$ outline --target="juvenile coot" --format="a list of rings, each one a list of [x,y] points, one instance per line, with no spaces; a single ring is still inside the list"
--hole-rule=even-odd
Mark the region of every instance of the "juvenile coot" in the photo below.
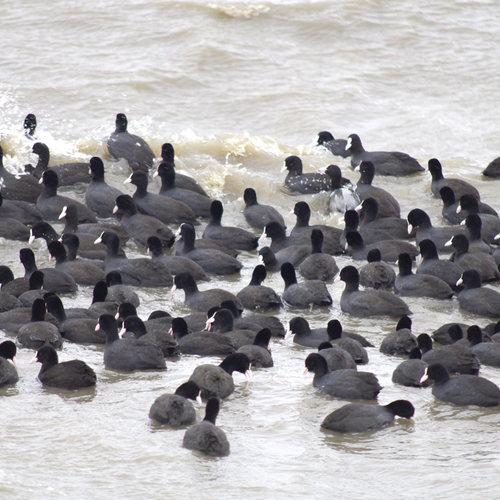
[[[379,429],[393,422],[396,415],[411,420],[415,411],[414,407],[408,400],[396,400],[389,404],[384,406],[370,404],[356,403],[348,404],[330,413],[322,422],[321,427],[338,432],[362,432]]]
[[[127,131],[128,121],[125,114],[121,113],[116,115],[115,124],[115,130],[110,136],[107,141],[108,150],[111,156],[118,160],[122,158],[126,160],[133,171],[142,170],[146,172],[152,168],[155,157],[154,153],[144,139]]]
[[[216,420],[219,410],[219,403],[218,399],[212,398],[207,402],[205,417],[203,421],[198,423],[187,429],[183,439],[183,447],[189,449],[199,451],[209,456],[218,457],[230,455],[230,446],[224,431],[215,425]]]
[[[282,215],[273,207],[269,205],[262,205],[258,203],[256,192],[253,188],[246,188],[243,196],[245,204],[245,208],[243,211],[243,215],[250,226],[259,229],[263,229],[270,222],[275,221],[285,227],[285,223]]]
[[[189,379],[197,383],[201,390],[201,396],[206,399],[214,398],[223,399],[229,396],[234,390],[234,383],[232,375],[235,370],[244,374],[248,381],[251,379],[250,366],[250,360],[244,353],[235,353],[226,357],[218,366],[209,364],[205,364],[197,366]]]
[[[340,304],[342,311],[351,314],[355,316],[368,317],[376,315],[384,315],[400,317],[411,313],[407,305],[403,300],[392,293],[384,290],[362,291],[359,290],[359,274],[357,270],[354,266],[346,266],[341,271],[335,282],[342,280],[346,284],[342,294]]]
[[[162,350],[156,345],[140,339],[120,339],[118,335],[118,326],[114,317],[110,315],[102,315],[99,319],[96,330],[103,329],[106,335],[106,345],[104,351],[104,362],[107,368],[125,371],[144,370],[153,369],[157,370],[166,368],[165,360]]]
[[[473,405],[488,407],[500,405],[500,389],[492,382],[487,379],[481,377],[470,375],[461,375],[456,377],[450,378],[448,371],[445,366],[439,363],[434,363],[427,367],[425,373],[421,379],[421,382],[430,379],[434,381],[432,392],[435,397],[443,401],[462,406]]]
[[[305,361],[305,367],[303,374],[310,372],[314,372],[313,384],[316,388],[334,397],[346,399],[376,399],[378,394],[382,388],[379,384],[377,378],[374,374],[367,372],[360,372],[349,369],[337,370],[332,372],[328,370],[328,366],[326,361],[319,353],[313,353],[308,355]]]
[[[45,345],[38,350],[35,356],[29,363],[40,362],[42,365],[38,377],[42,384],[46,386],[69,390],[76,390],[85,387],[96,386],[96,375],[93,369],[84,362],[80,360],[73,360],[59,363],[57,353],[51,345]]]
[[[448,284],[440,278],[431,275],[421,274],[414,274],[412,271],[412,259],[408,253],[399,254],[397,264],[399,269],[399,273],[396,277],[394,286],[396,291],[402,296],[427,297],[438,299],[450,299],[454,293]]]
[[[196,413],[193,404],[188,400],[190,399],[201,404],[200,389],[195,382],[191,381],[182,384],[176,390],[174,394],[164,394],[156,399],[152,405],[149,412],[149,418],[163,424],[174,426],[190,425],[196,422]]]
[[[290,156],[285,159],[285,163],[281,170],[281,172],[289,171],[285,179],[285,184],[292,193],[309,194],[313,194],[322,191],[331,191],[331,180],[327,175],[319,173],[303,173],[303,169],[302,160],[297,156]]]
[[[351,156],[351,166],[354,168],[359,165],[362,161],[372,161],[378,175],[406,176],[418,172],[424,171],[424,168],[413,158],[406,153],[398,152],[387,152],[383,151],[371,152],[365,150],[358,135],[353,133],[347,138],[346,151],[350,152]]]
[[[281,268],[281,275],[285,284],[285,289],[282,295],[282,299],[292,306],[306,308],[312,308],[314,305],[319,306],[331,306],[333,302],[332,298],[324,282],[317,280],[311,280],[301,283],[297,283],[295,271],[293,265],[289,263],[284,263]]]
[[[248,250],[248,251],[256,249],[258,245],[258,237],[247,231],[237,227],[222,226],[221,221],[223,213],[223,204],[218,200],[211,201],[210,212],[210,220],[203,233],[203,238],[216,240],[229,241],[234,248],[238,250]]]

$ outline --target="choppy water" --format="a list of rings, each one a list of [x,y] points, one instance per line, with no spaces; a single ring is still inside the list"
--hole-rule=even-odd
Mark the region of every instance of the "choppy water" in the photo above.
[[[213,197],[224,201],[224,224],[244,226],[242,193],[245,187],[255,187],[260,203],[273,203],[285,216],[301,198],[313,207],[313,222],[340,224],[340,218],[327,213],[327,196],[291,197],[285,192],[280,168],[286,155],[300,154],[308,171],[336,162],[351,180],[358,179],[346,162],[312,146],[320,129],[341,137],[358,132],[366,149],[408,151],[425,165],[430,157],[440,158],[445,174],[465,178],[479,187],[483,200],[498,209],[498,181],[486,181],[479,173],[499,154],[498,127],[500,79],[498,23],[500,4],[493,1],[440,1],[232,2],[77,1],[24,2],[2,4],[0,51],[0,136],[7,168],[20,172],[24,164],[35,159],[21,133],[24,116],[30,111],[38,117],[37,137],[51,148],[52,163],[100,155],[109,160],[104,144],[119,111],[128,114],[130,131],[146,138],[158,155],[163,142],[173,142],[178,170],[195,176]],[[386,357],[371,348],[368,369],[376,374],[384,388],[379,397],[381,405],[400,398],[412,400],[416,410],[414,422],[399,422],[379,432],[345,437],[323,433],[318,427],[325,415],[346,403],[317,393],[301,371],[308,351],[284,341],[273,341],[274,369],[255,371],[252,383],[236,373],[237,391],[222,404],[218,421],[232,444],[229,458],[206,459],[181,448],[183,432],[152,425],[147,415],[154,398],[178,387],[202,360],[195,357],[169,363],[167,373],[119,374],[103,369],[101,349],[66,344],[59,359],[83,358],[97,371],[98,383],[96,390],[71,396],[42,388],[37,379],[38,366],[27,364],[33,353],[21,350],[18,385],[1,393],[0,495],[6,498],[95,498],[253,498],[409,498],[464,499],[495,496],[493,480],[499,473],[498,409],[459,408],[435,401],[430,391],[393,386],[390,375],[400,360]],[[377,178],[375,184],[391,190],[400,201],[403,214],[418,206],[429,212],[435,223],[441,223],[439,201],[430,195],[430,174],[404,179]],[[490,321],[459,312],[457,301],[444,302],[409,298],[415,333],[424,333],[450,320],[485,325]],[[338,317],[346,329],[360,331],[376,345],[396,324],[389,319],[361,320],[342,315],[338,306],[343,284],[328,285],[335,302],[331,310],[306,315],[313,327],[324,325],[329,318]],[[162,307],[175,315],[188,313],[181,294],[141,289],[140,316]],[[245,266],[240,277],[213,281],[200,287],[221,286],[235,292],[247,284],[257,257],[249,253],[241,256]],[[1,242],[0,259],[22,275],[17,258],[21,243]],[[121,188],[128,171],[125,164],[107,163],[107,181]],[[78,296],[64,298],[65,306],[90,304],[91,290],[82,288]],[[39,265],[47,264],[47,250],[38,242],[33,244]],[[500,371],[484,367],[481,374],[500,384]],[[269,276],[267,284],[282,292],[281,277]],[[285,323],[298,312],[287,308],[278,315]],[[129,244],[129,255],[142,252]],[[82,200],[83,188],[71,192]],[[287,224],[292,228],[295,217],[287,216]],[[350,261],[340,257],[339,268]]]

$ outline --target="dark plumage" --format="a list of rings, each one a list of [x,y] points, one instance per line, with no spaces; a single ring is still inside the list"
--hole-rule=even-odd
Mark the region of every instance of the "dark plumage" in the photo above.
[[[164,357],[162,350],[156,345],[140,339],[119,339],[117,322],[113,316],[109,315],[102,315],[99,319],[96,329],[103,329],[106,335],[106,345],[104,351],[104,362],[107,368],[125,371],[143,370],[152,369],[166,369]]]
[[[207,455],[216,457],[227,456],[230,452],[230,445],[224,432],[219,428],[215,426],[216,418],[219,411],[219,401],[214,398],[209,400],[207,404],[205,417],[203,421],[190,427],[186,432],[183,439],[183,447],[189,449],[199,451]]]
[[[182,384],[176,390],[174,394],[164,394],[156,399],[152,405],[149,412],[149,418],[162,424],[174,426],[190,425],[196,422],[196,413],[193,404],[188,400],[190,399],[201,404],[200,390],[195,382],[191,381]]]
[[[350,152],[346,150],[347,139],[335,139],[331,133],[327,131],[322,131],[318,133],[317,146],[322,146],[331,152],[335,156],[339,156],[345,158],[350,157]]]
[[[393,268],[388,264],[381,261],[381,254],[379,249],[376,248],[369,251],[367,255],[367,259],[368,263],[363,266],[359,269],[360,284],[364,287],[368,287],[376,289],[388,290],[394,287],[394,285],[396,274]]]
[[[399,273],[396,277],[394,286],[396,291],[402,296],[427,297],[438,299],[448,299],[452,297],[454,293],[450,286],[440,278],[431,275],[421,274],[414,274],[412,271],[412,259],[408,253],[403,253],[399,255],[397,263],[399,269]]]
[[[431,190],[435,197],[440,197],[440,189],[446,186],[452,189],[455,195],[458,199],[465,194],[470,194],[479,200],[480,196],[479,191],[469,183],[461,179],[444,178],[441,164],[438,159],[433,158],[428,161],[428,168],[432,177]]]
[[[275,366],[271,354],[269,344],[271,337],[271,332],[267,327],[258,332],[252,345],[245,345],[240,347],[237,352],[242,353],[247,355],[250,361],[252,367],[259,368],[269,368]]]
[[[484,378],[470,375],[461,375],[456,377],[450,378],[446,367],[439,363],[434,363],[427,367],[421,382],[430,379],[434,381],[432,392],[435,397],[443,401],[462,406],[473,405],[488,407],[500,405],[500,389],[492,382]]]
[[[229,241],[234,248],[238,250],[246,250],[248,251],[256,249],[258,245],[258,237],[247,231],[237,227],[222,226],[221,221],[223,213],[223,205],[218,199],[211,202],[210,211],[210,220],[203,233],[203,238],[216,240]]]
[[[200,224],[191,208],[184,203],[162,195],[148,192],[148,177],[146,173],[140,170],[138,170],[131,174],[129,178],[124,181],[125,184],[130,183],[134,184],[136,188],[133,199],[137,206],[139,212],[155,217],[165,224],[179,224],[186,222],[196,225]]]
[[[262,283],[265,279],[267,274],[265,267],[262,265],[257,265],[254,269],[250,283],[239,292],[238,292],[237,297],[241,302],[245,309],[254,310],[262,310],[273,309],[281,307],[282,303],[280,298],[276,292],[272,288],[262,285]]]
[[[346,285],[342,294],[340,304],[342,311],[356,316],[367,317],[375,315],[384,315],[400,317],[412,313],[404,301],[392,293],[382,290],[359,291],[359,274],[356,268],[352,266],[346,266],[341,271],[335,282],[340,280],[344,281]]]
[[[253,188],[246,188],[243,196],[245,204],[245,209],[243,210],[243,214],[248,224],[252,227],[259,229],[263,229],[268,224],[273,221],[275,221],[285,227],[285,223],[282,215],[273,207],[269,205],[262,205],[258,203],[256,193]]]
[[[379,429],[393,422],[396,415],[408,419],[412,418],[415,410],[412,404],[406,400],[396,400],[389,404],[384,406],[370,404],[356,403],[348,404],[330,413],[322,422],[321,427],[327,429],[338,432],[362,432]]]
[[[95,386],[96,384],[96,375],[93,369],[84,362],[80,360],[73,360],[59,363],[57,352],[49,344],[40,348],[31,362],[40,362],[42,366],[38,375],[39,380],[46,386],[69,390],[76,390],[81,388]]]
[[[107,184],[105,181],[104,165],[100,157],[92,157],[90,160],[90,169],[92,176],[92,178],[85,193],[85,202],[88,207],[100,217],[104,218],[108,218],[112,216],[116,198],[123,194],[120,190]]]
[[[71,198],[65,196],[61,196],[57,194],[59,182],[57,173],[50,169],[44,172],[39,182],[44,185],[44,190],[37,199],[36,206],[46,221],[57,221],[64,207],[70,204],[77,205],[79,217],[79,222],[84,223],[88,222],[93,223],[97,222],[95,215],[87,206]]]
[[[405,153],[397,152],[383,152],[385,151],[371,152],[365,151],[358,135],[353,134],[348,137],[346,145],[346,151],[350,152],[351,156],[351,165],[354,169],[363,161],[370,161],[374,164],[376,173],[379,175],[404,176],[425,170],[414,158]]]
[[[108,139],[107,144],[108,150],[111,156],[116,159],[126,159],[132,171],[141,170],[146,172],[152,168],[155,155],[146,141],[137,135],[131,134],[127,131],[128,121],[125,114],[121,113],[116,115],[115,124],[115,130]]]
[[[17,383],[19,378],[16,368],[17,361],[16,360],[16,355],[17,349],[15,343],[7,339],[0,344],[0,387]]]
[[[206,313],[208,310],[215,306],[220,306],[221,302],[225,300],[232,300],[236,303],[238,308],[243,309],[243,307],[239,299],[232,293],[222,289],[215,288],[203,291],[199,291],[195,279],[188,273],[179,273],[175,278],[174,291],[177,289],[184,290],[185,297],[184,301],[187,306],[197,311]]]
[[[182,248],[180,252],[180,256],[192,260],[197,264],[207,273],[218,275],[227,275],[239,272],[243,265],[234,257],[219,249],[213,248],[200,248],[203,242],[210,241],[217,242],[217,240],[196,240],[194,227],[190,224],[185,223],[181,225],[175,236],[181,236],[182,242]]]
[[[324,282],[316,280],[311,280],[301,283],[297,283],[294,267],[289,263],[284,263],[281,268],[281,275],[285,284],[285,288],[281,298],[290,305],[296,307],[309,308],[314,305],[319,306],[331,306],[333,301],[331,296]]]
[[[159,238],[162,247],[169,248],[173,245],[175,238],[174,234],[166,224],[152,216],[139,213],[135,201],[128,195],[120,195],[116,198],[113,213],[121,214],[121,225],[133,239],[141,245],[146,247],[148,238],[153,236]]]
[[[168,269],[163,263],[144,258],[133,259],[121,258],[119,256],[120,243],[117,235],[110,231],[104,231],[95,243],[104,243],[107,247],[107,255],[105,261],[105,269],[106,273],[113,271],[119,271],[124,284],[137,286],[150,287],[168,287],[172,286],[172,275]]]
[[[216,398],[220,400],[229,396],[234,390],[234,383],[232,375],[235,370],[244,374],[247,380],[251,379],[250,366],[250,360],[244,353],[235,353],[228,356],[217,366],[209,364],[198,365],[193,372],[189,380],[196,382],[200,388],[202,397],[206,399]]]
[[[331,255],[322,252],[323,240],[323,232],[319,229],[313,229],[311,233],[311,241],[312,253],[300,264],[299,268],[302,275],[306,280],[310,280],[331,281],[338,274],[339,270],[335,260]]]
[[[457,281],[457,285],[463,285],[464,289],[458,294],[458,301],[461,308],[467,311],[484,316],[496,318],[500,318],[500,293],[490,288],[481,287],[482,281],[479,272],[473,269],[464,272],[461,278]]]
[[[419,348],[415,347],[410,353],[408,359],[399,364],[394,371],[392,377],[392,383],[410,387],[424,387],[430,385],[430,381],[420,382],[428,365],[426,362],[421,360],[421,353]]]
[[[411,332],[412,320],[406,315],[399,320],[395,331],[388,334],[383,339],[379,349],[383,353],[389,355],[408,355],[413,349],[417,347],[417,339]]]
[[[406,220],[398,217],[379,217],[379,205],[377,200],[372,197],[364,198],[359,209],[360,227],[361,235],[363,231],[372,230],[384,231],[386,233],[397,239],[406,239],[409,237],[408,230],[408,224]]]
[[[346,399],[376,399],[378,394],[382,388],[379,384],[377,378],[374,374],[367,372],[361,372],[347,369],[330,372],[326,361],[320,354],[312,353],[306,359],[304,373],[310,372],[314,373],[313,383],[314,387],[334,397]]]

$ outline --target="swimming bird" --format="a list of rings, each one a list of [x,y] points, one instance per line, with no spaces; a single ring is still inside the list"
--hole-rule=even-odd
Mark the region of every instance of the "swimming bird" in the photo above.
[[[219,402],[217,398],[212,398],[207,402],[205,417],[203,421],[198,423],[187,429],[183,439],[183,447],[189,449],[199,451],[207,455],[215,457],[227,456],[230,452],[230,446],[224,431],[215,425],[216,419],[219,412]]]
[[[327,429],[338,432],[362,432],[379,429],[393,422],[395,417],[398,416],[408,419],[413,417],[415,410],[413,405],[408,400],[397,400],[384,406],[360,403],[354,403],[348,404],[330,413],[322,422],[321,427]]]
[[[346,150],[347,139],[335,139],[333,135],[328,131],[322,131],[318,133],[317,146],[322,146],[331,152],[334,156],[338,156],[346,158],[350,156],[350,152]]]
[[[243,215],[250,226],[259,229],[264,229],[267,224],[273,221],[276,221],[284,227],[286,227],[283,217],[278,211],[277,209],[270,205],[262,205],[258,203],[256,191],[252,188],[246,188],[243,196],[245,204],[245,208],[243,211]]]
[[[303,173],[303,167],[302,160],[297,156],[293,155],[287,157],[281,171],[282,172],[288,171],[287,177],[285,179],[285,184],[292,193],[309,194],[317,193],[321,191],[331,191],[331,180],[327,175],[319,173]]]
[[[81,388],[95,386],[97,378],[94,370],[81,360],[75,360],[59,362],[56,350],[51,345],[45,345],[38,350],[35,356],[29,363],[38,362],[42,364],[38,377],[44,386],[53,387],[69,390],[76,390]]]
[[[5,340],[0,345],[0,387],[17,383],[19,379],[16,367],[17,363],[16,357],[17,349],[15,343],[10,340]]]
[[[370,161],[374,164],[377,175],[406,176],[415,173],[424,171],[424,168],[412,157],[406,153],[396,152],[387,152],[383,151],[371,152],[365,150],[358,135],[353,133],[347,138],[346,151],[350,152],[351,156],[351,165],[354,169],[363,161]]]
[[[137,135],[131,134],[127,131],[128,121],[126,115],[122,113],[116,114],[115,125],[115,131],[109,137],[107,141],[108,150],[111,156],[118,160],[123,158],[127,161],[131,169],[135,171],[140,170],[147,172],[152,168],[155,155],[146,141]]]

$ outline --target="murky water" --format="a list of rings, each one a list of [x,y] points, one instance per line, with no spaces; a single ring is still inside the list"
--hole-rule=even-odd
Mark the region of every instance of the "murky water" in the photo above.
[[[407,151],[426,165],[429,158],[440,158],[445,174],[466,179],[478,187],[484,201],[498,209],[498,181],[487,181],[479,174],[500,151],[498,128],[500,77],[498,22],[500,7],[496,2],[393,1],[283,2],[166,2],[105,0],[97,3],[28,1],[2,5],[0,100],[0,137],[7,167],[13,172],[36,160],[22,134],[23,116],[32,111],[38,118],[37,137],[51,148],[52,163],[100,155],[105,159],[108,182],[129,193],[130,186],[121,184],[130,172],[124,163],[109,163],[105,143],[119,111],[128,114],[130,131],[146,138],[158,155],[163,142],[174,144],[178,171],[194,175],[212,196],[224,202],[223,223],[248,228],[241,212],[245,187],[255,187],[260,203],[273,204],[285,217],[299,199],[310,203],[314,223],[341,225],[340,217],[327,212],[327,195],[291,196],[283,189],[282,160],[291,153],[300,155],[307,171],[336,162],[348,178],[358,180],[347,162],[313,146],[318,131],[327,129],[340,138],[358,132],[366,149]],[[320,431],[319,424],[328,413],[346,403],[315,392],[311,378],[300,375],[308,350],[282,340],[273,340],[274,369],[255,371],[252,383],[235,374],[237,391],[222,403],[218,421],[231,443],[231,456],[212,460],[182,449],[183,432],[154,425],[148,418],[149,407],[157,396],[175,390],[204,359],[189,356],[169,363],[165,373],[120,374],[104,369],[101,349],[66,343],[59,359],[83,359],[95,369],[99,380],[95,390],[73,395],[42,388],[36,377],[40,366],[27,364],[34,353],[22,349],[19,354],[20,382],[0,397],[1,429],[0,494],[7,498],[193,498],[264,498],[405,498],[476,498],[495,495],[491,479],[499,474],[498,409],[460,408],[435,401],[430,391],[393,386],[390,375],[400,361],[369,349],[370,363],[365,369],[374,372],[384,388],[378,399],[381,405],[396,399],[410,399],[416,408],[415,422],[400,421],[378,432],[342,437]],[[340,313],[339,300],[344,284],[328,284],[335,305],[329,310],[308,313],[286,308],[278,314],[283,322],[303,313],[314,328],[337,316],[346,329],[365,334],[377,347],[396,322],[388,319],[356,319]],[[400,201],[403,216],[416,206],[428,211],[436,225],[442,223],[440,202],[431,196],[429,173],[409,178],[376,178],[376,185],[390,190]],[[489,320],[460,312],[456,299],[447,302],[408,298],[415,333],[427,333],[449,321],[486,325]],[[187,314],[182,292],[140,290],[142,318],[159,307],[175,315]],[[258,259],[255,253],[242,253],[242,276],[213,280],[199,288],[220,287],[237,292],[247,284]],[[21,275],[18,253],[23,244],[1,241],[0,260]],[[65,306],[90,304],[92,290],[81,287],[77,295],[63,298]],[[33,246],[39,266],[49,264],[45,247],[38,240]],[[500,371],[484,367],[481,374],[500,385]],[[266,282],[280,293],[284,285],[279,275],[271,275]],[[126,251],[132,256],[144,253],[130,242]],[[82,201],[85,188],[68,191]],[[351,262],[346,256],[337,258],[339,268]],[[288,228],[294,225],[294,216],[286,216]]]

